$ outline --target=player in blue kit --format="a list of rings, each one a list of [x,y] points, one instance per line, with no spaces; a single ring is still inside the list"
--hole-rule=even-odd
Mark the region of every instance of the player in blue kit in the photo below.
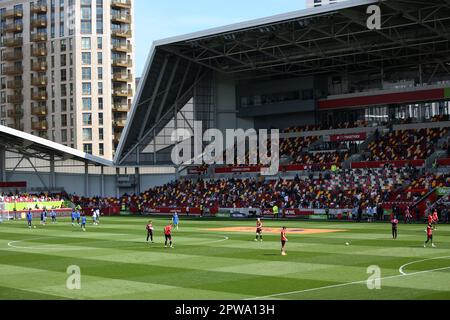
[[[172,220],[174,228],[175,226],[178,231],[179,219],[178,215],[176,212],[173,216]]]
[[[28,210],[28,212],[26,216],[27,221],[28,225],[28,228],[31,229],[32,227],[32,215],[31,210]]]
[[[86,231],[86,223],[87,219],[85,214],[83,214],[81,218],[81,227],[83,231]]]
[[[79,210],[77,210],[76,214],[77,224],[80,225],[80,222],[81,214]]]
[[[74,209],[72,209],[71,218],[72,222],[72,226],[74,226],[74,224],[76,217],[76,213]]]

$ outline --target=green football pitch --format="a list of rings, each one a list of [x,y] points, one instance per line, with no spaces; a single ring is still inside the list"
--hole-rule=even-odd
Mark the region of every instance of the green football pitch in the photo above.
[[[437,248],[424,248],[423,243],[426,238],[425,225],[399,225],[399,240],[391,240],[390,224],[338,223],[293,221],[284,222],[267,220],[263,223],[277,231],[283,224],[297,231],[288,235],[287,256],[280,255],[280,235],[264,233],[264,242],[255,242],[255,221],[203,220],[199,219],[187,220],[182,218],[179,230],[174,232],[174,248],[164,248],[163,227],[170,219],[154,218],[155,232],[155,244],[147,244],[145,226],[149,218],[131,217],[102,218],[99,227],[88,223],[86,233],[61,218],[56,225],[40,226],[36,219],[36,229],[29,230],[24,221],[5,222],[0,225],[0,299],[140,299],[163,300],[169,299],[192,300],[287,299],[301,300],[310,299],[450,299],[450,225],[439,225],[434,235]],[[79,266],[81,289],[69,290],[66,285],[70,276],[67,271],[69,266]],[[328,233],[315,233],[310,231],[326,231],[330,229],[337,231]],[[379,268],[380,274],[369,272]],[[236,231],[238,227],[252,229]]]

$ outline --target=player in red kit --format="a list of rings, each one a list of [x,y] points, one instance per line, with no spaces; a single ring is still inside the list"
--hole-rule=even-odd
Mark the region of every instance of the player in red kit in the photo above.
[[[282,246],[281,253],[284,257],[285,256],[287,255],[285,249],[286,243],[288,240],[286,236],[287,228],[285,227],[283,227],[281,233],[281,242]]]
[[[431,213],[428,215],[428,224],[432,224],[433,222],[433,217]]]
[[[263,229],[263,223],[262,225],[261,219],[258,218],[257,220],[256,227],[256,237],[255,241],[258,241],[258,238],[262,243],[263,239],[262,232],[263,231],[262,227]]]
[[[436,248],[435,244],[433,242],[433,229],[432,224],[428,224],[427,231],[426,229],[427,235],[427,240],[424,244],[424,248],[426,248],[427,244],[431,241],[433,249],[434,248]]]
[[[169,240],[170,248],[173,248],[172,240],[172,236],[171,234],[173,226],[171,222],[169,225],[164,228],[165,240],[165,246],[166,248]]]
[[[433,229],[436,230],[437,230],[437,224],[439,220],[438,214],[437,210],[435,210],[432,217]]]
[[[395,217],[391,220],[392,228],[392,233],[393,239],[397,239],[397,234],[399,221],[398,221],[397,217]]]
[[[148,243],[150,237],[151,243],[154,243],[153,238],[153,230],[154,230],[153,226],[152,221],[149,221],[146,227],[147,233],[147,241]]]

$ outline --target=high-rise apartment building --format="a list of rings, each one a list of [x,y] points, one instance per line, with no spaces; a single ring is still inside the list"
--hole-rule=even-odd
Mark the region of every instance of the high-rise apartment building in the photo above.
[[[38,1],[16,0],[0,0],[0,124],[12,127],[96,155],[111,159],[125,124],[135,90],[135,78],[133,60],[133,0],[42,0]]]
[[[307,8],[311,8],[320,6],[324,5],[338,3],[338,2],[347,1],[345,0],[307,0]]]

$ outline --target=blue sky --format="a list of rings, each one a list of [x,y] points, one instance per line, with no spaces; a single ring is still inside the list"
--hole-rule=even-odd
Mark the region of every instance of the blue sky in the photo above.
[[[205,29],[286,12],[298,10],[305,8],[305,0],[227,0],[223,1],[217,0],[168,0],[164,1],[152,0],[135,0],[135,6],[134,11],[135,16],[136,32],[135,38],[136,48],[135,56],[136,62],[136,76],[141,76],[152,42],[156,40],[197,31]]]

